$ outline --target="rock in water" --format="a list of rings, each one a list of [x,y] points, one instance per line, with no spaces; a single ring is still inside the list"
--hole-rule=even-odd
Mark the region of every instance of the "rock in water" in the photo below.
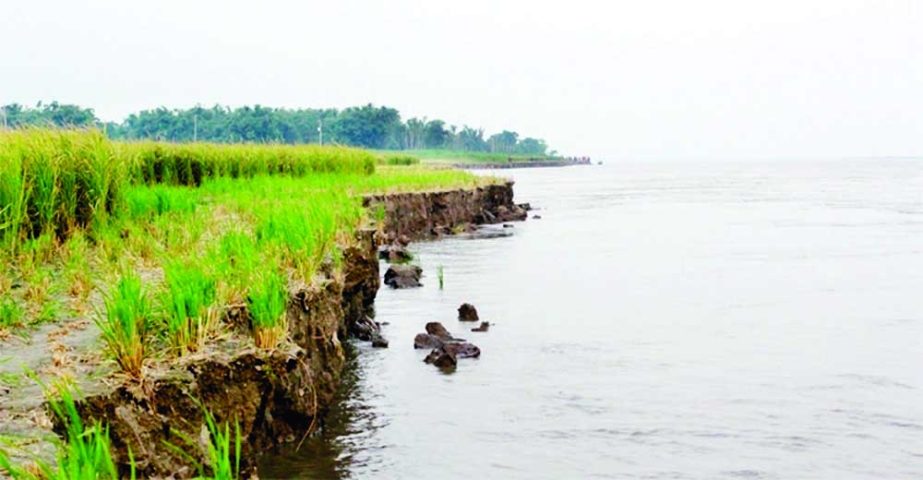
[[[442,348],[442,349],[458,358],[476,358],[480,356],[481,353],[480,348],[473,344],[465,342],[454,342],[452,343],[446,343]]]
[[[364,317],[350,324],[348,328],[351,335],[361,340],[370,341],[374,339],[374,336],[379,335],[380,332],[380,328],[378,324],[368,316],[364,316]]]
[[[445,342],[437,336],[425,333],[417,334],[414,340],[414,349],[430,349],[437,348],[441,347]]]
[[[478,321],[479,319],[477,311],[475,307],[471,304],[467,303],[463,303],[458,309],[458,319],[461,321]]]
[[[388,340],[384,337],[379,334],[375,334],[372,338],[371,343],[372,347],[379,348],[388,348],[389,344]]]
[[[423,286],[419,281],[422,274],[422,268],[415,265],[391,265],[385,273],[383,282],[393,288],[410,288]]]
[[[387,261],[390,263],[402,263],[407,262],[413,259],[413,255],[402,245],[396,243],[394,244],[380,247],[379,252],[379,258]]]
[[[471,329],[472,332],[487,332],[490,326],[490,322],[481,322],[480,326]]]
[[[414,348],[433,348],[424,361],[442,368],[454,368],[457,363],[457,358],[475,358],[480,356],[480,349],[474,345],[452,336],[440,322],[430,322],[426,324],[426,333],[419,333],[414,340]]]
[[[455,355],[443,348],[438,348],[431,351],[424,360],[425,363],[432,364],[442,369],[451,369],[457,366],[457,359]]]
[[[441,323],[437,322],[430,322],[426,324],[425,329],[428,334],[435,336],[439,338],[444,341],[449,341],[455,339],[445,328]]]

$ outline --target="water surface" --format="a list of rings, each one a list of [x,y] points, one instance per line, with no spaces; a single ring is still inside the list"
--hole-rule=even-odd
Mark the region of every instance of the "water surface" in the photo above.
[[[746,478],[923,478],[923,162],[894,161],[632,164],[511,171],[518,201],[531,201],[543,218],[515,225],[513,237],[484,240],[453,239],[413,245],[427,276],[421,290],[380,291],[376,310],[392,345],[385,351],[361,346],[340,406],[330,419],[324,435],[309,440],[300,452],[274,457],[260,470],[264,478],[658,478],[681,479]],[[463,361],[449,376],[422,362],[425,352],[412,350],[412,338],[428,321],[441,321],[455,334],[476,342],[484,352],[480,359]],[[487,333],[472,333],[455,318],[458,304],[474,302],[483,318],[497,324]],[[445,266],[445,290],[439,291],[435,268]]]

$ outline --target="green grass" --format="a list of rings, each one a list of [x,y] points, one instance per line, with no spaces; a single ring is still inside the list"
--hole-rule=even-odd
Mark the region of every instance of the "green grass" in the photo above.
[[[234,145],[201,143],[181,144],[150,142],[118,143],[118,155],[130,165],[134,179],[150,184],[169,184],[195,186],[201,185],[205,179],[214,177],[247,178],[259,175],[277,175],[282,174],[296,176],[319,173],[352,173],[369,174],[374,173],[376,158],[365,150],[338,146],[301,145],[296,146],[272,144],[261,145],[243,144]]]
[[[92,284],[90,258],[90,245],[85,235],[81,232],[77,232],[69,238],[63,247],[64,262],[63,271],[68,294],[72,297],[81,305],[85,302],[90,292]]]
[[[147,356],[148,332],[150,324],[151,306],[139,277],[131,271],[121,277],[113,291],[108,294],[105,300],[105,314],[98,317],[96,322],[99,328],[108,353],[125,373],[134,378],[141,378],[143,363]]]
[[[84,228],[105,220],[118,201],[120,188],[124,182],[126,170],[124,163],[118,161],[111,144],[100,131],[28,130],[0,132],[0,226],[0,239],[13,250],[26,239],[50,233],[62,239],[77,228]]]
[[[0,297],[0,332],[4,331],[4,330],[22,326],[24,315],[24,310],[8,292]]]
[[[196,466],[199,479],[235,480],[241,477],[241,466],[242,440],[239,423],[235,421],[233,435],[228,422],[219,424],[212,413],[203,407],[205,424],[208,434],[207,439],[201,440],[192,438],[180,431],[173,429],[172,433],[183,441],[186,445],[165,444],[168,448],[178,455]],[[205,463],[200,462],[198,457],[190,452],[202,451]]]
[[[285,314],[288,293],[286,280],[280,273],[269,271],[259,278],[249,294],[248,303],[255,343],[259,348],[270,349],[276,347],[286,333],[287,329]]]
[[[216,299],[216,280],[204,270],[204,266],[188,261],[175,261],[165,266],[165,290],[162,296],[164,337],[167,343],[181,355],[198,351],[202,348],[215,327],[217,314],[215,303]]]
[[[105,221],[121,204],[123,188],[132,183],[161,184],[197,186],[207,179],[216,177],[249,178],[259,175],[279,175],[302,176],[321,173],[344,173],[370,175],[375,172],[376,156],[366,151],[349,147],[305,145],[229,145],[198,143],[181,145],[155,142],[112,143],[98,130],[75,131],[71,130],[28,129],[0,132],[0,237],[12,250],[25,239],[51,232],[62,240],[76,229],[94,226]],[[156,203],[164,198],[155,194],[154,208],[170,208],[170,206]],[[151,200],[141,199],[142,205],[151,205]]]
[[[231,480],[240,478],[240,469],[242,444],[239,424],[235,421],[233,437],[227,422],[219,426],[213,415],[207,409],[205,419],[209,434],[209,440],[206,445],[207,459],[211,472],[211,477],[217,480]],[[200,476],[204,476],[204,472],[200,470]]]
[[[399,166],[404,166],[417,165],[421,163],[420,158],[408,154],[387,152],[379,152],[378,162],[380,165]]]
[[[8,446],[0,446],[0,472],[4,473],[15,480],[116,480],[120,478],[116,466],[109,438],[108,428],[99,423],[88,425],[84,423],[77,409],[72,387],[62,382],[50,388],[43,386],[50,410],[63,426],[65,439],[55,441],[56,453],[54,462],[50,463],[41,458],[33,457],[30,465],[17,465],[12,462]],[[134,462],[129,459],[131,465],[129,478],[135,479]]]

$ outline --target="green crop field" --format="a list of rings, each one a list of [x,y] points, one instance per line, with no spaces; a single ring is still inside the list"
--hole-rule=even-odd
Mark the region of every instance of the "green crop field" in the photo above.
[[[371,152],[347,147],[140,143],[109,142],[99,131],[33,130],[0,132],[0,316],[0,336],[66,315],[92,317],[98,326],[109,357],[129,376],[142,376],[143,367],[155,354],[176,357],[195,352],[223,331],[218,315],[227,304],[246,304],[254,315],[254,343],[272,349],[284,335],[284,303],[288,286],[296,281],[311,284],[323,263],[339,264],[341,247],[350,243],[356,228],[373,220],[361,206],[362,194],[458,188],[494,181],[459,171],[428,169],[404,160],[382,161]],[[101,292],[102,300],[94,303],[91,292]]]

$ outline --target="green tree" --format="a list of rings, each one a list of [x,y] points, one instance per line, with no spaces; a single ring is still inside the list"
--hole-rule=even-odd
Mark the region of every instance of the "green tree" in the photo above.
[[[396,109],[385,107],[375,107],[371,104],[363,106],[347,108],[337,115],[328,129],[336,141],[351,145],[373,148],[384,148],[389,135],[396,130],[396,126],[400,123],[400,115]]]
[[[504,130],[500,133],[492,135],[488,138],[488,142],[491,152],[512,153],[515,151],[518,139],[518,135],[516,132]]]
[[[441,120],[432,120],[427,122],[423,130],[423,144],[425,148],[441,148],[445,147],[451,138],[451,134],[445,127],[445,122]]]

